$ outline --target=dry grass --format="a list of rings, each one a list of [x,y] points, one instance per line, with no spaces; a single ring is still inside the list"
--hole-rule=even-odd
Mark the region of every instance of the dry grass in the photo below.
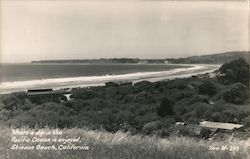
[[[191,159],[204,159],[208,158],[210,159],[214,158],[218,159],[245,158],[250,158],[249,153],[250,140],[244,141],[236,139],[223,141],[224,142],[207,141],[181,137],[169,139],[164,139],[156,137],[143,136],[137,135],[133,136],[128,133],[118,132],[114,134],[106,132],[75,128],[62,130],[64,138],[65,136],[72,137],[77,136],[81,137],[82,144],[85,144],[89,146],[89,150],[69,150],[63,151],[55,150],[57,151],[49,150],[44,151],[32,150],[10,150],[11,142],[11,128],[2,128],[0,131],[0,159],[71,159],[140,159],[151,159],[155,158],[162,159],[180,159],[184,158]],[[210,151],[209,146],[220,147],[224,145],[231,146],[239,146],[239,150],[231,152],[228,150]],[[42,129],[46,131],[51,131],[51,129]],[[53,138],[53,135],[49,136]]]

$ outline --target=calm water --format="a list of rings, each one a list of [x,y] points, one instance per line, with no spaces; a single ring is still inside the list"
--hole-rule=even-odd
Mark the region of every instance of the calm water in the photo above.
[[[34,80],[69,77],[92,76],[112,75],[123,74],[142,72],[167,71],[176,68],[181,68],[185,66],[163,65],[159,65],[133,64],[94,64],[96,65],[90,64],[91,65],[83,64],[1,64],[0,69],[1,81],[4,82],[25,81]]]

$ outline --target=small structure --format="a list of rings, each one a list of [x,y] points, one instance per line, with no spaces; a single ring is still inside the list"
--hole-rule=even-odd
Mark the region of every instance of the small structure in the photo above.
[[[106,82],[105,85],[109,87],[114,87],[118,86],[118,84],[114,82],[109,81],[111,82]]]
[[[67,101],[70,101],[71,99],[70,95],[71,97],[71,94],[64,94],[64,95],[67,99]]]
[[[209,139],[210,138],[216,133],[220,131],[221,132],[233,133],[232,134],[232,138],[234,134],[234,130],[240,130],[240,128],[243,128],[243,125],[230,123],[213,122],[209,121],[204,121],[200,122],[199,126],[206,129],[203,129],[208,131],[202,131],[201,134],[205,139]]]
[[[152,83],[149,81],[143,80],[145,81],[141,81],[134,83],[135,88],[136,87],[143,87],[151,85]]]
[[[114,81],[106,82],[105,85],[110,87],[110,86],[114,87],[112,86],[132,86],[132,82],[125,80],[121,80],[119,81]]]
[[[176,122],[176,124],[174,125],[184,127],[194,134],[196,136],[201,137],[204,139],[211,139],[211,137],[215,134],[219,132],[228,133],[233,135],[235,130],[239,131],[243,130],[240,128],[243,128],[243,125],[230,123],[213,122],[209,121],[203,121],[198,124],[200,125],[192,124],[187,124],[184,122]]]
[[[165,64],[169,64],[170,63],[169,60],[165,60],[164,63]]]
[[[125,80],[123,81],[122,79],[121,81],[117,81],[117,84],[120,86],[132,86],[132,82],[128,81],[129,80]]]
[[[28,95],[45,95],[53,94],[57,93],[55,92],[51,89],[34,89],[30,90],[27,90]]]
[[[146,60],[142,60],[137,63],[139,64],[148,64],[148,61]]]
[[[243,127],[243,125],[230,123],[213,122],[209,121],[203,121],[201,122],[200,122],[199,126],[207,128],[213,128],[225,130],[229,130],[238,129]]]
[[[186,125],[186,123],[184,122],[177,122],[174,124],[179,125]]]

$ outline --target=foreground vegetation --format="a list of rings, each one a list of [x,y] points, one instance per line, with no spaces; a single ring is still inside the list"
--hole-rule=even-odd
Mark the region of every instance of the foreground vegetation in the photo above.
[[[89,150],[66,150],[62,151],[44,150],[11,150],[10,148],[11,128],[1,128],[0,133],[0,159],[42,159],[46,158],[55,159],[81,159],[85,158],[96,159],[150,159],[154,158],[159,159],[171,158],[172,159],[191,159],[189,158],[198,159],[204,158],[215,159],[246,159],[250,157],[250,151],[249,147],[250,139],[244,140],[233,139],[233,140],[228,139],[221,142],[208,141],[204,140],[197,140],[190,138],[182,137],[165,139],[154,136],[150,136],[132,135],[128,133],[124,133],[119,131],[115,133],[111,133],[103,131],[96,131],[76,128],[68,129],[62,129],[63,133],[62,136],[69,136],[67,137],[77,136],[81,137],[82,144],[89,146]],[[221,150],[223,146],[233,147],[227,150]],[[51,131],[51,129],[41,129],[44,131]],[[214,150],[214,148],[219,146],[220,150]],[[29,130],[24,128],[21,130]],[[53,143],[45,143],[48,145]],[[35,143],[36,145],[41,143]]]

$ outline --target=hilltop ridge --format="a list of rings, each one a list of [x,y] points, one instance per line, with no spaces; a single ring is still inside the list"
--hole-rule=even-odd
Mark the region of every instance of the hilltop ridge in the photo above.
[[[228,52],[212,54],[209,55],[193,56],[185,58],[172,59],[168,59],[170,63],[186,63],[190,64],[192,63],[199,64],[197,63],[215,64],[221,64],[233,61],[234,60],[238,60],[236,59],[242,58],[246,60],[247,61],[249,61],[249,57],[250,53],[249,51],[241,51],[243,52],[237,51],[233,51],[235,52]]]
[[[31,63],[80,63],[101,64],[149,64],[147,63],[162,64],[166,63],[175,64],[221,64],[229,62],[237,59],[242,58],[246,59],[247,62],[250,54],[250,52],[248,51],[235,51],[233,52],[228,52],[212,54],[208,55],[192,56],[184,58],[171,58],[153,59],[149,59],[129,58],[108,58],[92,59],[88,59],[58,60],[47,60],[31,61]]]

